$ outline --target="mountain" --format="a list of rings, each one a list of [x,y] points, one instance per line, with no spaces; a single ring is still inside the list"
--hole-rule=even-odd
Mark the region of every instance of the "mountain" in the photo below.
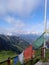
[[[5,35],[1,35],[0,33],[0,50],[12,50],[18,52],[16,53],[20,53],[30,45],[29,43],[32,43],[33,45],[33,42],[40,36],[38,35],[28,34],[24,34],[17,36],[11,35],[13,36]],[[48,43],[49,43],[48,37],[49,39],[49,36],[46,36],[46,40],[48,40]],[[47,42],[47,41],[46,41],[46,42]]]
[[[32,43],[40,36],[36,34],[23,34],[19,36],[21,38],[29,42],[30,43]]]
[[[19,37],[29,42],[29,43],[33,43],[37,38],[41,36],[41,34],[22,34],[20,35],[19,36]],[[49,35],[47,36],[46,34],[45,39],[46,37],[46,42],[49,38]]]
[[[20,39],[21,38],[28,41],[30,43],[34,46],[33,48],[35,49],[35,46],[33,44],[35,40],[36,42],[36,38],[37,39],[42,35],[40,34],[41,35],[33,34],[26,34],[24,35],[20,35]],[[47,35],[45,36],[46,48],[49,43],[49,35]],[[42,46],[43,46],[43,45],[42,44]]]
[[[28,42],[20,38],[21,37],[14,36],[2,35],[0,33],[0,50],[12,50],[18,52],[16,53],[20,53],[26,48],[30,45]]]

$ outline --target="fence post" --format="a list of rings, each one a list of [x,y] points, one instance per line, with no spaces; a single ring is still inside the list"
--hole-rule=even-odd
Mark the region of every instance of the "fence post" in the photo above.
[[[32,57],[31,59],[31,65],[32,65]]]
[[[41,49],[41,58],[44,59],[44,49],[47,49],[43,47]]]
[[[10,65],[10,57],[8,57],[7,64],[8,65]]]
[[[22,64],[25,65],[25,64],[26,63]]]

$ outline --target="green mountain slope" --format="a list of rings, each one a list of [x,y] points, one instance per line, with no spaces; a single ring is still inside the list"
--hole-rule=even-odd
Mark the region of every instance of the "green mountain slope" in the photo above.
[[[17,52],[20,53],[26,48],[30,45],[28,42],[16,36],[12,36],[0,35],[0,50],[12,50]]]

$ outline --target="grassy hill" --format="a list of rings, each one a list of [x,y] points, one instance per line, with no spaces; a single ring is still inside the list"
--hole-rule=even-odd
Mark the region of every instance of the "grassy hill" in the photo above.
[[[4,35],[0,35],[0,62],[5,60],[9,57],[13,57],[19,54],[26,48],[30,45],[28,42],[16,36],[10,36]],[[6,63],[3,63],[3,65],[6,65]],[[19,64],[19,63],[18,62],[18,64]]]
[[[0,62],[4,61],[5,60],[9,57],[13,57],[18,55],[16,52],[12,51],[7,51],[3,50],[1,51],[0,52]]]
[[[38,50],[37,49],[35,55],[36,56],[32,61],[33,65],[40,60],[42,61],[47,61],[49,59],[49,49],[46,49],[46,59],[45,60],[44,59],[41,59],[41,49]],[[12,57],[16,55],[19,55],[17,53],[13,53],[13,51],[2,51],[0,52],[0,58],[2,56],[2,59],[1,60],[4,60],[6,58],[7,60],[8,56]],[[5,62],[1,64],[0,65],[7,65],[7,62]],[[31,61],[28,62],[27,63],[26,65],[31,65]],[[12,61],[11,65],[14,65],[13,59],[11,59]],[[19,61],[18,62],[16,65],[21,65]],[[3,55],[5,53],[5,55]],[[6,55],[6,56],[5,55]]]

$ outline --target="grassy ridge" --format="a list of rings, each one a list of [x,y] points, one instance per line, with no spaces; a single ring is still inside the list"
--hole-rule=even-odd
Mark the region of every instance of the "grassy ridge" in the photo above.
[[[17,51],[15,52],[20,53],[26,48],[30,45],[27,41],[24,40],[19,37],[15,36],[10,36],[4,35],[0,35],[0,50],[8,50]]]
[[[0,51],[0,62],[5,60],[9,57],[12,57],[18,55],[18,54],[12,51],[6,51],[2,50],[4,51]]]
[[[38,58],[34,58],[34,61],[32,58],[32,65],[33,65],[41,59]],[[24,64],[26,65],[31,65],[31,60],[30,60],[26,63]],[[3,62],[5,63],[0,64],[1,65],[7,65],[7,62]],[[15,65],[14,64],[13,60],[12,58],[12,61],[10,65]],[[20,64],[19,60],[17,64],[15,64],[16,65],[23,65],[21,64]]]
[[[35,55],[37,56],[35,57],[40,56],[41,56],[41,49],[37,50]],[[46,58],[48,58],[49,60],[49,49],[46,49],[46,54],[45,52]]]
[[[19,55],[17,53],[13,53],[13,51],[6,51],[6,54],[5,51],[1,51],[0,53],[0,57],[2,57],[2,59],[0,59],[2,61],[6,59],[10,56],[11,57],[15,55]],[[41,50],[37,50],[35,56],[36,54],[36,58],[34,58],[32,62],[33,64],[34,65],[37,61],[41,60]],[[46,49],[46,60],[49,59],[49,49]],[[31,64],[30,60],[26,65],[31,65]],[[1,65],[7,65],[7,62],[6,62],[2,64],[0,64]],[[12,65],[14,65],[13,58],[11,64]],[[19,61],[16,65],[21,65]],[[3,55],[2,52],[3,53],[5,53],[4,57]]]
[[[13,53],[13,51],[1,51],[0,54],[0,62],[8,58],[8,57],[12,57],[18,55],[17,53]],[[11,65],[14,65],[14,59],[10,59],[12,60]],[[1,65],[7,65],[7,62],[3,62],[5,63],[0,64]],[[30,65],[31,64],[30,60],[26,65]],[[32,61],[33,65],[35,63],[36,59],[33,60],[35,61]],[[19,61],[16,65],[21,65]],[[33,64],[33,62],[34,62],[34,63]]]

